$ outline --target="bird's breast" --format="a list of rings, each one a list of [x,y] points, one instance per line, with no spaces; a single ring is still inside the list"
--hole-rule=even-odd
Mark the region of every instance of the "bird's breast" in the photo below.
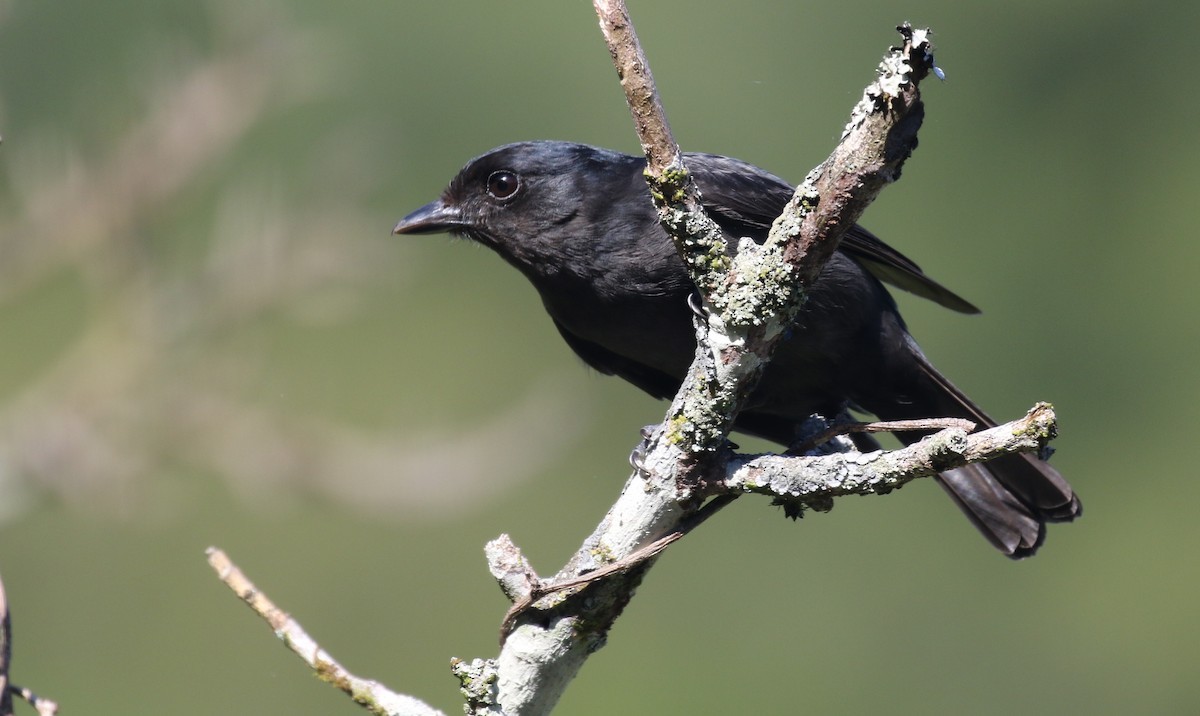
[[[638,284],[635,279],[609,276],[603,281],[575,287],[558,285],[548,290],[539,290],[547,311],[562,328],[577,337],[624,357],[674,377],[681,378],[692,360],[695,342],[687,302],[688,290],[661,284]]]

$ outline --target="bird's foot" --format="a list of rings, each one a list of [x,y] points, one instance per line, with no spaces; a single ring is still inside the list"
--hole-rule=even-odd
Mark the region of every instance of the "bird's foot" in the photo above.
[[[641,440],[633,449],[630,453],[628,459],[630,467],[643,477],[650,473],[644,468],[644,462],[645,456],[650,446],[650,440],[653,435],[654,431],[659,425],[653,424],[642,427],[639,432],[641,436]]]
[[[698,291],[693,290],[689,295],[687,299],[687,305],[697,319],[704,321],[708,321],[708,314],[702,304],[702,298]]]

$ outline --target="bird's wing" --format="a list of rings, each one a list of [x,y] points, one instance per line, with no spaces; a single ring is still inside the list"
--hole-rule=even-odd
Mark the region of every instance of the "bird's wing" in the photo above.
[[[688,166],[694,174],[702,196],[702,202],[712,218],[729,234],[736,237],[747,236],[762,242],[772,223],[793,195],[793,187],[778,177],[740,160],[713,154],[689,153],[687,157]],[[840,249],[858,261],[873,275],[880,280],[955,311],[971,314],[980,312],[977,307],[926,275],[917,264],[857,224],[843,238]]]
[[[598,344],[579,337],[564,327],[559,321],[552,319],[564,340],[573,351],[590,366],[601,373],[620,377],[658,399],[669,399],[678,391],[679,381],[658,370],[611,351]]]
[[[917,264],[859,225],[855,225],[844,236],[840,246],[848,254],[857,260],[873,275],[880,280],[957,312],[968,314],[978,314],[981,310],[968,301],[925,274]]]

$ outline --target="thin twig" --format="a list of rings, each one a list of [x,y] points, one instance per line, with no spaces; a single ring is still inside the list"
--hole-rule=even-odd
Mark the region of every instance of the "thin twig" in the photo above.
[[[8,674],[11,654],[11,625],[6,596],[2,580],[0,580],[0,716],[12,716],[13,710],[12,696],[9,690]]]
[[[502,647],[515,623],[516,618],[541,598],[598,581],[613,575],[628,572],[660,554],[670,545],[682,538],[739,497],[739,493],[729,493],[716,496],[682,521],[676,530],[640,548],[622,559],[576,577],[554,582],[544,582],[531,573],[527,578],[529,587],[528,591],[515,600],[502,621],[500,632],[500,643]]]
[[[594,0],[593,4],[612,59],[625,92],[638,136],[648,161],[648,171],[657,174],[667,168],[681,166],[681,153],[668,122],[647,60],[623,0]]]
[[[37,696],[32,690],[10,683],[8,676],[12,653],[12,641],[11,622],[6,595],[2,580],[0,580],[0,716],[13,716],[13,696],[18,696],[34,707],[40,716],[53,716],[57,713],[58,705],[55,701]]]
[[[27,702],[38,712],[39,716],[56,716],[58,709],[58,705],[55,701],[39,696],[29,689],[13,684],[9,684],[8,689],[9,693],[18,696]]]
[[[343,691],[361,706],[380,716],[442,716],[442,712],[413,697],[394,693],[378,682],[361,678],[349,672],[331,656],[292,618],[277,606],[249,580],[221,549],[210,547],[206,552],[209,563],[222,581],[257,614],[268,623],[285,645],[313,669],[318,677]]]
[[[958,418],[930,418],[913,420],[833,423],[821,432],[788,451],[793,453],[802,454],[816,448],[835,437],[852,433],[868,433],[906,431],[928,431],[955,428],[971,433],[977,425],[969,420]]]

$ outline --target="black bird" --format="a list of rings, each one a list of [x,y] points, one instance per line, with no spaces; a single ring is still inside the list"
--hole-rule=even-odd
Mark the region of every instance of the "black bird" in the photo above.
[[[659,224],[643,175],[645,159],[575,143],[536,141],[501,146],[467,163],[437,200],[411,213],[395,226],[394,234],[450,233],[465,236],[491,248],[530,279],[564,340],[585,362],[603,373],[617,375],[658,398],[673,397],[693,357],[695,344],[688,299],[695,290],[672,243]],[[996,423],[934,368],[909,333],[881,280],[960,312],[975,313],[977,308],[925,275],[915,263],[857,225],[846,236],[809,291],[807,302],[737,421],[737,429],[787,445],[794,440],[797,426],[811,415],[836,416],[849,407],[873,413],[884,420],[961,416],[987,428]],[[1064,478],[1046,462],[1026,455],[1015,455],[942,473],[938,481],[987,539],[1013,559],[1032,555],[1044,540],[1046,522],[1069,521],[1081,514],[1081,504]],[[706,210],[732,239],[747,236],[761,242],[794,190],[783,180],[743,161],[711,154],[687,154],[685,161],[696,181]],[[898,433],[905,444],[921,439],[921,433]]]

